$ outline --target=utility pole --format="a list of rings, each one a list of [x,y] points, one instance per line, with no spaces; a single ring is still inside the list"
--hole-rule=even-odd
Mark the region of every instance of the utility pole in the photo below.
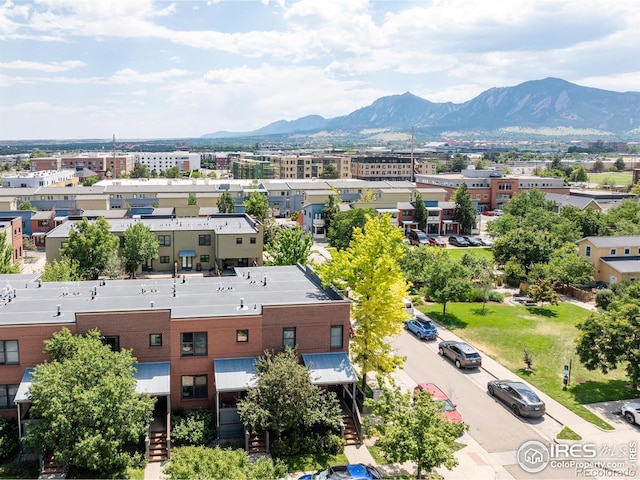
[[[112,143],[113,163],[113,167],[112,178],[115,179],[116,177],[116,155],[115,140],[115,135],[114,133],[112,139]]]

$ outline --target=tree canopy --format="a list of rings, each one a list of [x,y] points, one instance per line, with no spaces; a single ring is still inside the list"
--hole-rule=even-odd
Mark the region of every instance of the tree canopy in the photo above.
[[[267,196],[261,193],[257,192],[252,192],[247,200],[244,201],[245,211],[247,214],[256,217],[262,223],[269,214],[269,204]]]
[[[358,227],[361,228],[365,225],[367,215],[373,216],[378,214],[374,209],[370,208],[364,209],[358,208],[343,212],[339,212],[334,215],[331,221],[330,226],[327,232],[327,242],[333,247],[339,250],[347,249],[352,239],[354,228]]]
[[[272,452],[286,455],[334,450],[341,446],[340,430],[341,424],[340,405],[334,393],[325,391],[312,383],[309,369],[299,363],[294,350],[288,349],[279,353],[268,352],[256,362],[257,385],[248,389],[246,397],[237,402],[238,412],[243,423],[250,431],[268,430],[272,435]]]
[[[348,295],[352,302],[351,314],[354,322],[355,335],[350,344],[350,350],[355,362],[360,365],[363,373],[362,385],[364,389],[367,372],[374,371],[383,375],[390,372],[403,360],[394,356],[388,337],[399,334],[407,315],[402,307],[403,298],[407,297],[408,286],[398,262],[405,253],[401,229],[391,224],[390,214],[379,216],[366,215],[364,228],[354,227],[353,237],[347,249],[335,252],[330,260],[318,266],[318,272],[324,283],[334,285]]]
[[[640,284],[633,283],[623,293],[608,304],[607,310],[594,312],[584,321],[577,325],[579,332],[576,351],[581,361],[589,371],[599,369],[606,374],[610,370],[615,370],[620,365],[624,367],[634,389],[637,388],[640,378]]]
[[[334,194],[330,194],[325,202],[322,212],[324,216],[325,224],[325,231],[328,232],[331,226],[334,217],[339,211],[339,205],[341,202],[341,196],[339,190],[334,187],[330,187]]]
[[[233,198],[228,191],[224,191],[217,199],[217,205],[219,213],[235,213],[235,203]]]
[[[336,167],[332,164],[327,164],[320,175],[320,178],[325,179],[335,179],[339,178],[339,173]]]
[[[156,236],[147,225],[140,223],[134,223],[127,228],[124,232],[124,239],[123,256],[125,260],[125,269],[134,279],[137,268],[143,263],[158,257],[159,242]]]
[[[446,307],[448,302],[463,300],[466,295],[471,291],[472,285],[469,279],[469,272],[461,262],[450,259],[445,249],[441,249],[433,248],[432,261],[425,266],[426,293],[428,298],[435,302],[443,305],[443,310],[442,315],[446,316]]]
[[[428,213],[426,208],[421,194],[416,192],[415,201],[415,211],[414,216],[415,220],[418,224],[418,230],[426,231],[427,222],[428,218]]]
[[[110,224],[101,216],[95,221],[90,222],[85,218],[75,224],[70,230],[66,245],[61,250],[61,255],[77,262],[79,271],[84,279],[97,279],[105,270],[111,258],[117,255],[119,244],[118,237],[110,233]]]
[[[54,282],[77,281],[84,279],[78,270],[78,266],[76,262],[64,256],[60,261],[54,260],[45,264],[44,271],[41,278],[42,282]]]
[[[6,240],[6,231],[2,231],[0,234],[0,273],[5,274],[11,274],[20,273],[20,266],[13,263],[13,247]]]
[[[269,265],[294,265],[299,264],[303,265],[307,264],[313,242],[313,237],[296,226],[296,228],[279,228],[274,238],[267,244],[266,249],[271,258],[267,263]]]
[[[140,163],[135,163],[134,167],[130,173],[130,177],[133,178],[149,178],[150,176],[149,170],[147,165]]]
[[[410,393],[404,393],[396,386],[393,390],[384,388],[378,400],[367,399],[366,406],[371,409],[371,416],[365,419],[367,435],[375,439],[375,445],[382,451],[385,458],[391,463],[414,462],[417,466],[416,478],[422,478],[422,471],[429,473],[436,467],[444,466],[450,470],[458,464],[455,454],[455,441],[467,428],[466,424],[452,422],[442,415],[441,403],[432,399],[429,391],[417,391],[415,397]]]
[[[91,331],[84,336],[74,335],[65,327],[45,343],[45,352],[51,356],[51,361],[37,365],[32,374],[33,381],[29,390],[32,418],[39,418],[41,422],[31,424],[26,433],[25,441],[37,451],[52,451],[56,457],[68,465],[96,472],[119,472],[129,464],[129,457],[123,449],[128,442],[136,442],[143,436],[152,419],[154,400],[146,394],[135,393],[136,382],[134,375],[136,361],[129,350],[116,352],[104,344],[98,331]]]

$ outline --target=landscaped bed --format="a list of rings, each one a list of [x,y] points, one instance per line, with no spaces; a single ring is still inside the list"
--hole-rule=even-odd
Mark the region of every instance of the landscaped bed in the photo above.
[[[605,375],[598,371],[589,371],[581,365],[575,351],[575,340],[578,334],[575,324],[587,317],[589,312],[581,307],[568,303],[562,303],[556,306],[530,307],[519,305],[487,304],[484,313],[481,304],[467,303],[448,304],[446,318],[442,319],[442,305],[436,304],[421,307],[422,311],[449,328],[461,337],[577,414],[602,428],[613,429],[610,425],[585,408],[583,404],[638,397],[638,391],[630,390],[623,366]],[[564,364],[572,363],[570,384],[567,390],[563,390],[562,373]],[[524,347],[533,354],[532,371],[526,370],[523,358]]]

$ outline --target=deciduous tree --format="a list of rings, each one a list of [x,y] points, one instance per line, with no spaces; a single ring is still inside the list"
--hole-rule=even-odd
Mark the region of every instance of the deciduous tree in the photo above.
[[[599,369],[606,374],[610,370],[616,370],[619,365],[623,366],[632,384],[632,388],[637,388],[640,377],[640,316],[640,285],[632,284],[621,297],[614,299],[607,307],[606,311],[593,312],[587,319],[576,326],[580,332],[577,342],[577,352],[581,361],[589,371]]]
[[[135,359],[127,349],[116,353],[103,343],[100,333],[94,330],[83,336],[73,335],[66,327],[45,342],[45,351],[53,361],[36,365],[32,375],[33,381],[29,389],[32,418],[41,419],[38,423],[32,423],[26,433],[26,442],[37,451],[52,451],[56,458],[69,465],[103,474],[107,472],[118,473],[128,465],[129,458],[123,448],[128,442],[136,442],[143,437],[152,418],[154,400],[147,395],[135,393],[136,381],[134,377]]]
[[[74,225],[70,230],[66,245],[61,250],[61,255],[77,262],[80,274],[86,279],[96,279],[105,269],[111,257],[116,256],[119,244],[118,237],[110,233],[110,224],[101,216],[97,221],[90,222],[85,218]]]
[[[335,179],[339,178],[339,173],[336,167],[332,164],[327,164],[320,175],[320,178],[325,179]]]
[[[307,264],[313,241],[312,236],[308,234],[298,227],[294,228],[280,228],[277,233],[274,239],[267,245],[266,249],[271,258],[267,263],[270,265],[294,265],[299,264],[303,265]]]
[[[11,274],[20,273],[20,266],[13,263],[13,248],[6,240],[6,231],[2,231],[0,234],[0,274]]]
[[[219,213],[235,213],[235,203],[233,198],[229,192],[225,191],[218,197],[217,201],[217,205]]]
[[[355,227],[353,237],[347,249],[335,252],[331,259],[318,267],[319,274],[325,284],[333,284],[351,298],[355,335],[350,344],[350,350],[355,362],[361,366],[363,390],[366,383],[366,374],[371,371],[383,374],[391,372],[402,360],[394,355],[388,337],[398,335],[407,316],[402,306],[408,287],[398,263],[404,254],[403,237],[400,229],[392,224],[390,214],[374,217],[367,215],[364,228]]]
[[[341,440],[338,436],[340,432],[341,422],[340,408],[338,400],[334,393],[325,391],[312,383],[309,369],[299,363],[294,350],[286,348],[284,352],[276,353],[268,352],[256,362],[257,385],[248,389],[246,397],[237,402],[238,412],[244,425],[251,431],[269,430],[272,440],[272,451],[280,449],[287,454],[312,453],[330,448],[338,448]]]
[[[382,451],[385,458],[389,463],[402,463],[410,461],[415,463],[417,467],[416,478],[421,479],[423,472],[430,472],[437,467],[444,466],[450,470],[458,464],[455,454],[455,441],[467,428],[466,424],[452,422],[442,415],[442,403],[432,399],[430,392],[418,391],[414,397],[409,393],[404,393],[396,386],[393,390],[383,389],[378,401],[367,399],[366,404],[371,410],[371,416],[365,419],[367,434],[375,439],[375,445]]]
[[[247,214],[256,217],[262,223],[269,214],[269,205],[267,196],[261,193],[257,192],[252,192],[247,200],[244,201],[245,211]]]
[[[327,233],[327,240],[330,245],[339,250],[347,249],[352,239],[354,228],[358,227],[363,228],[365,224],[367,215],[373,216],[377,214],[375,210],[370,208],[366,209],[357,208],[343,212],[339,212],[334,215]]]
[[[470,292],[472,285],[469,279],[469,271],[464,267],[460,261],[446,261],[444,255],[440,254],[441,258],[426,266],[426,288],[427,296],[432,300],[443,305],[443,310],[442,315],[446,317],[446,307],[448,302],[461,300]]]
[[[45,264],[44,271],[41,278],[43,282],[54,282],[77,281],[84,279],[80,273],[79,274],[77,263],[67,257],[63,257],[60,261],[54,260]]]
[[[324,217],[325,225],[325,231],[328,232],[331,226],[334,216],[340,212],[339,206],[341,202],[341,196],[339,191],[336,187],[331,187],[333,194],[330,194],[324,204],[322,211]]]
[[[147,225],[140,223],[134,223],[127,228],[124,232],[124,241],[123,256],[125,260],[125,270],[135,279],[136,270],[141,264],[158,257],[159,242],[156,236]]]

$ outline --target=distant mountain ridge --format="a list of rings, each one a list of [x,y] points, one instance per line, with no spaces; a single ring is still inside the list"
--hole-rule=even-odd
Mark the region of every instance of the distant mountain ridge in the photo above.
[[[311,135],[322,131],[337,133],[356,133],[370,129],[394,131],[415,129],[433,132],[462,131],[497,131],[503,129],[520,129],[537,130],[566,128],[617,136],[634,134],[640,137],[640,92],[616,92],[580,86],[558,78],[528,81],[512,87],[491,88],[465,103],[434,103],[407,92],[403,94],[379,98],[370,105],[343,116],[326,119],[319,115],[310,115],[291,121],[280,120],[252,132],[219,132],[203,135],[202,138],[224,138],[273,135]]]

